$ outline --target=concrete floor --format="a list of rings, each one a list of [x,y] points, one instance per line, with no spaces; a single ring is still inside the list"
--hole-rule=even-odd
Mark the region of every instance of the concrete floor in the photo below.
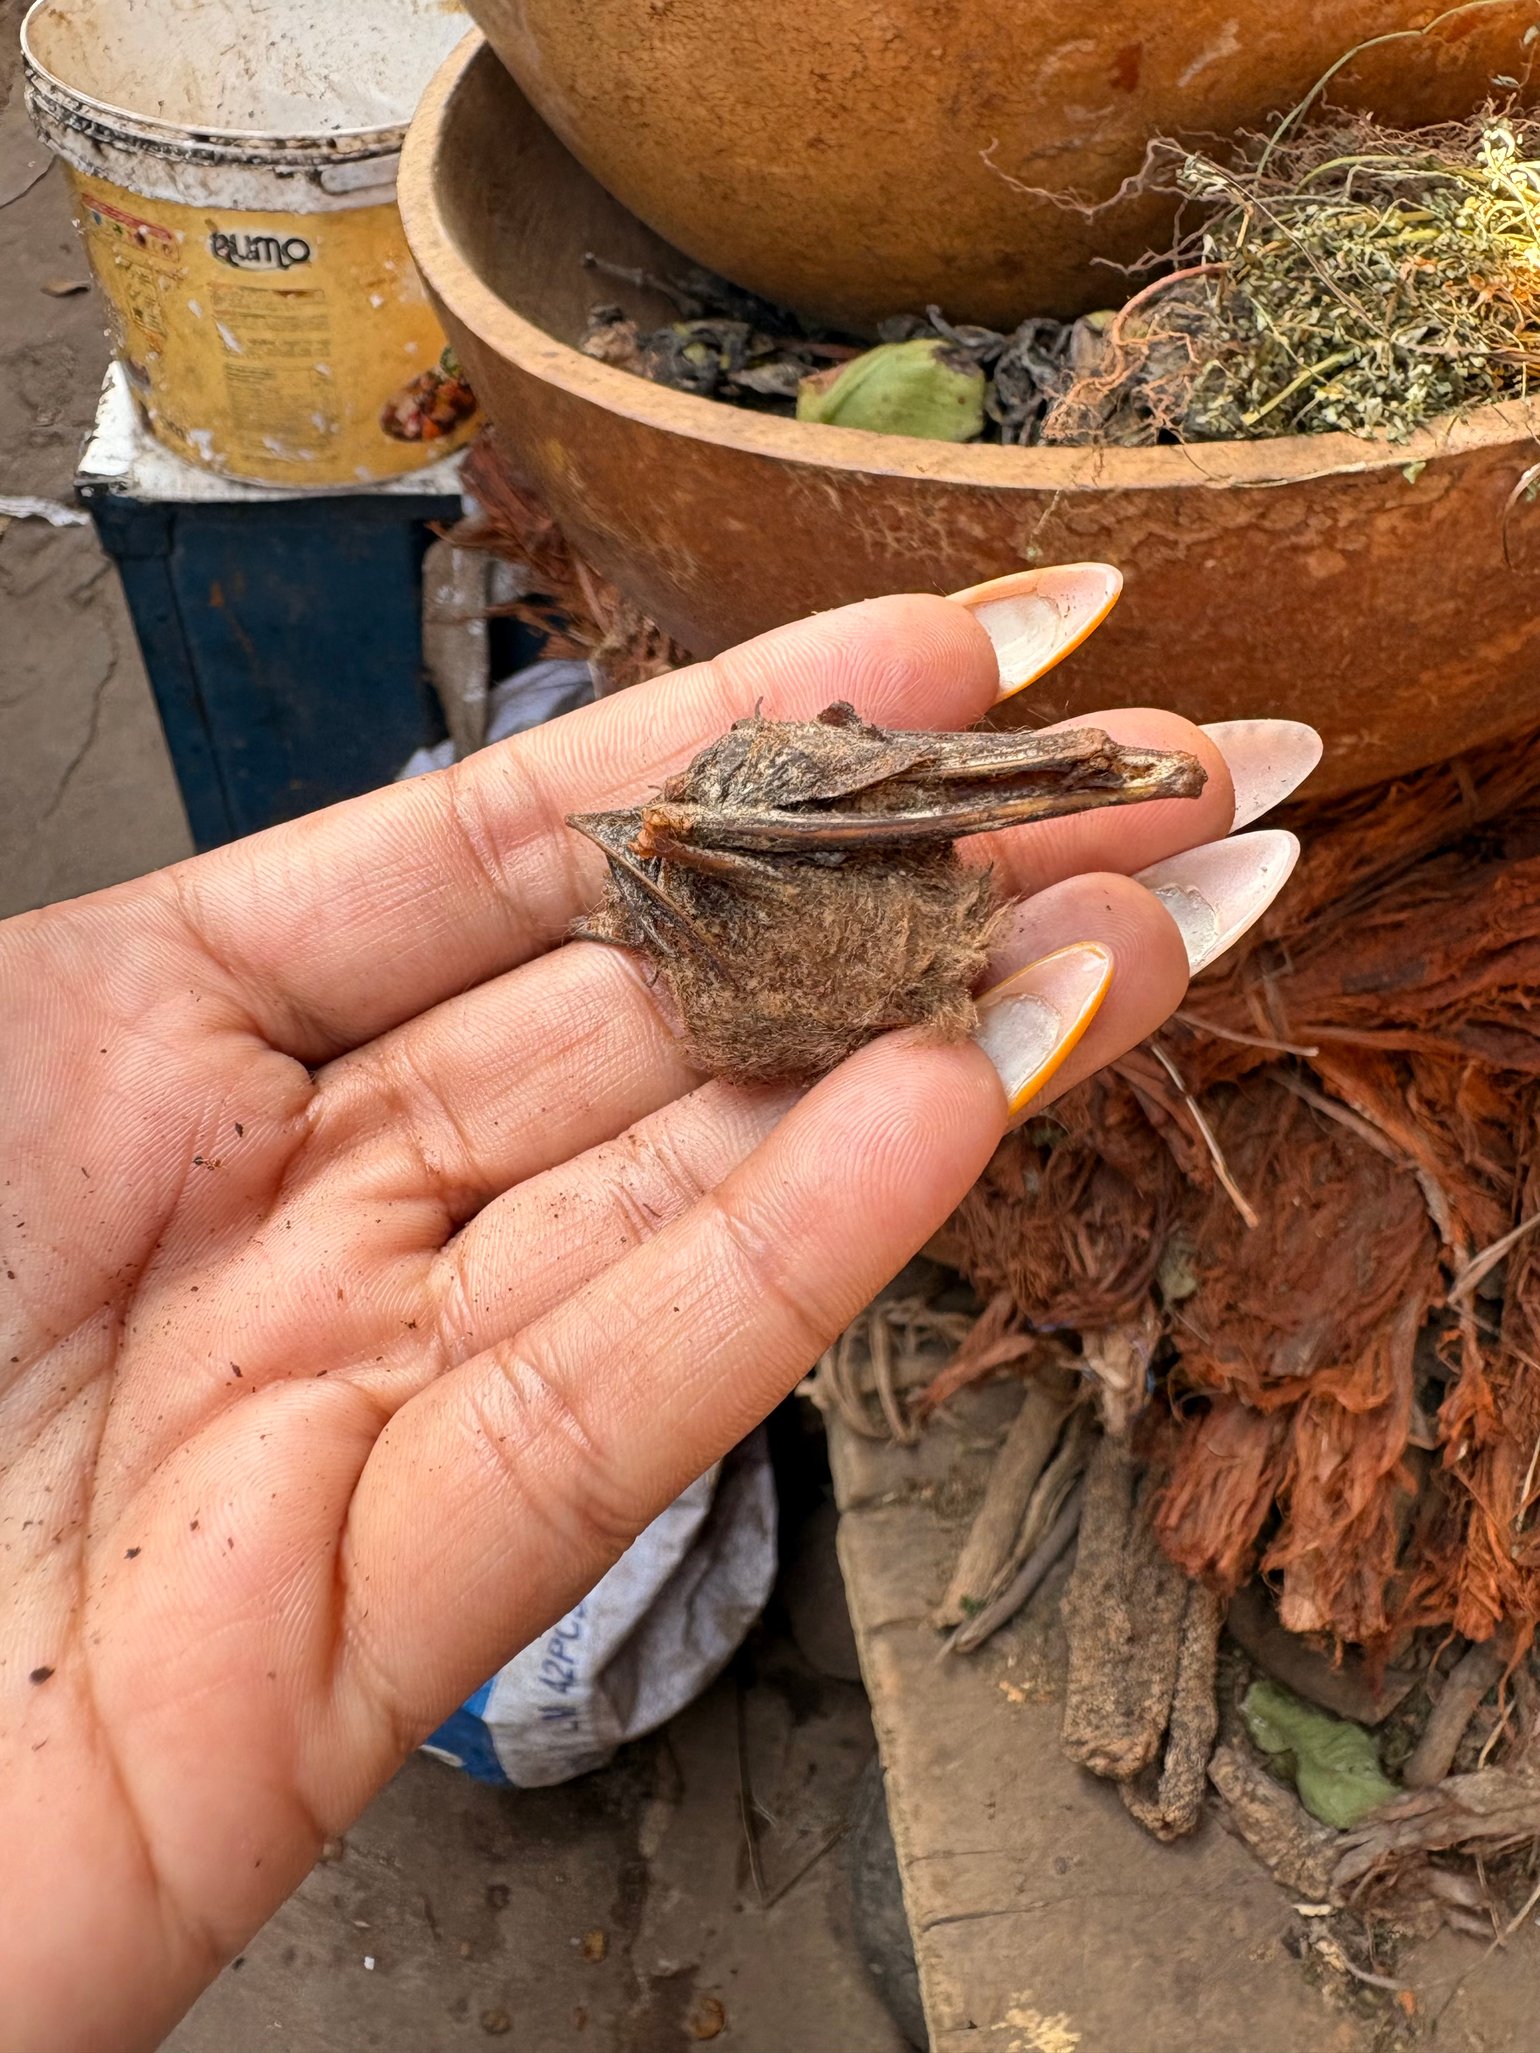
[[[0,519],[0,916],[120,881],[190,853],[186,822],[116,577],[88,528],[52,528],[41,520]],[[0,372],[0,495],[67,500],[82,437],[92,416],[108,352],[98,303],[89,291],[56,297],[57,289],[86,279],[63,185],[26,124],[15,66],[16,0],[0,0]]]
[[[833,1522],[813,1498],[811,1519],[796,1522],[782,1601],[736,1670],[664,1733],[627,1749],[612,1768],[561,1790],[517,1794],[489,1790],[426,1758],[412,1762],[170,2039],[170,2053],[241,2053],[268,2044],[292,2053],[356,2053],[376,2046],[442,2053],[500,2039],[516,2053],[661,2053],[716,2037],[746,2053],[898,2053],[903,2043],[873,1991],[851,1935],[852,1902],[839,1833],[874,1744],[833,1559]],[[116,577],[89,529],[0,516],[0,917],[132,877],[189,853],[187,826]],[[19,0],[0,0],[0,492],[65,502],[108,353],[95,297],[60,290],[86,280],[60,176],[47,168],[22,111],[15,61]],[[745,1788],[754,1800],[756,1881],[743,1823]]]
[[[874,1742],[860,1685],[817,1672],[776,1616],[738,1667],[656,1738],[630,1746],[610,1768],[559,1790],[495,1792],[425,1758],[411,1762],[167,2042],[167,2053],[242,2053],[269,2044],[291,2053],[363,2053],[370,2048],[456,2053],[495,2037],[519,2053],[663,2053],[718,2038],[741,2053],[904,2053],[905,2043],[876,1996],[856,1948],[844,1829]],[[755,1879],[743,1821],[747,1789],[755,1823]]]

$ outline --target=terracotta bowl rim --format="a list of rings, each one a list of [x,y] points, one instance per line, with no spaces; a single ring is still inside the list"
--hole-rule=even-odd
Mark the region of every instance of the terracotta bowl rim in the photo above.
[[[679,392],[586,356],[529,320],[487,284],[457,239],[440,204],[437,171],[462,90],[477,65],[501,65],[484,33],[475,28],[441,65],[425,93],[406,137],[397,194],[409,246],[432,291],[462,326],[514,367],[600,410],[667,434],[823,470],[945,482],[981,489],[1095,489],[1258,488],[1435,463],[1479,450],[1528,441],[1540,452],[1540,400],[1495,402],[1428,425],[1404,442],[1389,444],[1342,433],[1150,448],[1058,448],[932,443],[786,419]]]

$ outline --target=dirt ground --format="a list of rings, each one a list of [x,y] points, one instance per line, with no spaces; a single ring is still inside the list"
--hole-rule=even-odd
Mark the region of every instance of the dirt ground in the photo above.
[[[904,2053],[905,2043],[875,1993],[856,1944],[846,1840],[829,1843],[852,1819],[874,1740],[861,1686],[818,1670],[797,1647],[781,1605],[738,1667],[657,1737],[628,1748],[611,1768],[558,1790],[492,1791],[426,1758],[411,1762],[167,2042],[167,2053],[246,2053],[267,2044],[291,2053],[362,2053],[371,2048],[458,2053],[496,2041],[518,2053],[670,2053],[715,2038],[739,2053]],[[782,1590],[816,1592],[817,1640],[827,1640],[832,1605],[847,1639],[829,1521],[817,1518]],[[759,1887],[750,1865],[743,1816],[745,1788],[753,1807]]]
[[[741,1664],[663,1734],[629,1748],[612,1768],[557,1791],[492,1791],[427,1758],[414,1759],[168,2042],[170,2053],[357,2053],[376,2046],[437,2053],[498,2042],[518,2053],[664,2053],[718,2036],[741,2053],[898,2053],[903,2043],[872,1987],[852,1935],[850,1890],[840,1833],[875,1745],[844,1615],[830,1518],[816,1515],[790,1549],[788,1596],[812,1659],[797,1647],[783,1603]],[[188,854],[188,830],[116,575],[89,529],[0,516],[0,917],[113,883]],[[90,292],[61,292],[86,278],[63,187],[26,125],[14,59],[20,6],[0,0],[0,494],[66,501],[107,358],[100,311]],[[743,1814],[745,1786],[753,1790],[758,1882],[750,1869]]]

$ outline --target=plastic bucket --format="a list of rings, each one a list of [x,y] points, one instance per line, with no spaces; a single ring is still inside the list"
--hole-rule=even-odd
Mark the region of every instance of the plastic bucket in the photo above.
[[[469,26],[456,0],[36,0],[22,28],[28,107],[39,133],[66,164],[92,269],[108,304],[116,348],[152,433],[182,456],[229,477],[265,484],[338,490],[401,475],[439,458],[470,435],[475,404],[410,260],[394,200],[404,130],[428,77]]]

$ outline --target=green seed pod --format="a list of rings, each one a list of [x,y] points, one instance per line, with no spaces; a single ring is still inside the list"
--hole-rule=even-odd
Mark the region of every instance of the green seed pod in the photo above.
[[[828,372],[821,372],[801,382],[797,405],[798,420],[959,443],[977,439],[983,428],[986,379],[982,370],[968,362],[940,337],[924,337],[906,342],[884,344]]]

